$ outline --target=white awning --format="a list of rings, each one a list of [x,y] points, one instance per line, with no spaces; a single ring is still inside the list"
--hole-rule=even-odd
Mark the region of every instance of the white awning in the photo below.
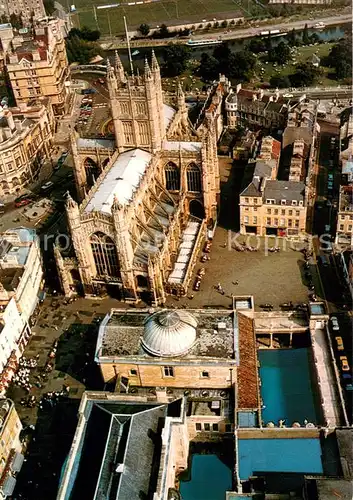
[[[10,476],[8,476],[4,483],[2,487],[2,491],[5,497],[10,496],[13,494],[15,487],[16,483],[16,479],[14,477]]]
[[[18,452],[16,452],[13,458],[11,466],[11,470],[15,472],[19,472],[21,470],[24,460],[24,455]]]

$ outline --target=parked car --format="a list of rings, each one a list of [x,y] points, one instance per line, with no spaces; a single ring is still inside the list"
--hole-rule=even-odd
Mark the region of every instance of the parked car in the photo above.
[[[340,356],[341,367],[343,371],[349,371],[350,369],[350,367],[348,361],[347,356]]]
[[[101,85],[104,85],[105,84],[105,80],[103,78],[99,78],[98,81]]]
[[[97,93],[96,89],[92,88],[87,88],[89,89],[84,89],[80,92],[84,95],[87,95]]]
[[[51,181],[49,181],[47,182],[41,186],[41,190],[43,191],[47,191],[53,187],[54,185],[55,184]]]
[[[338,317],[333,316],[330,318],[331,320],[332,329],[335,331],[339,331],[339,324],[337,318]]]
[[[344,350],[344,346],[343,342],[342,337],[339,336],[335,337],[335,339],[337,347],[337,348],[339,351],[343,351]]]

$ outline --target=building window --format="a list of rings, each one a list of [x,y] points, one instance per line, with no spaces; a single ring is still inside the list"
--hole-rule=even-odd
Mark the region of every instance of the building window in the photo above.
[[[267,214],[271,214],[271,209],[267,209]]]
[[[163,368],[163,372],[165,377],[174,377],[174,367],[172,366],[164,366]]]
[[[286,200],[281,199],[283,200],[281,200],[281,205],[286,205]]]
[[[292,219],[288,219],[288,227],[292,227]]]
[[[340,230],[343,231],[344,230],[344,226],[342,223],[340,226]]]
[[[132,376],[137,376],[137,370],[135,369],[131,369],[129,373],[131,377]]]
[[[275,218],[274,221],[274,225],[277,226],[278,226],[278,218]]]
[[[210,424],[208,423],[204,423],[204,430],[206,431],[210,431]]]
[[[91,246],[96,268],[97,277],[120,277],[120,267],[116,247],[113,240],[102,232],[97,232],[92,235],[90,239]]]
[[[280,221],[280,226],[284,226],[285,224],[285,219],[281,218]]]
[[[278,209],[274,209],[274,215],[278,215]]]
[[[258,209],[259,208],[255,207],[254,206],[253,211],[257,211]]]
[[[249,198],[245,197],[245,203],[248,204],[249,204]]]
[[[249,216],[244,216],[244,223],[248,223],[249,221]]]
[[[352,225],[349,225],[348,227],[348,231],[351,232],[352,230]]]
[[[281,215],[285,215],[285,211],[283,208],[281,211]]]
[[[293,214],[293,210],[289,210],[288,213],[289,216],[292,216]]]
[[[232,432],[232,428],[231,424],[225,424],[225,432]]]
[[[268,218],[266,219],[267,223],[266,221],[267,225],[271,225],[271,218]]]
[[[180,189],[180,171],[178,167],[172,162],[169,162],[165,167],[165,177],[166,189],[169,191],[179,191]]]
[[[297,205],[297,200],[292,200],[292,205]]]
[[[253,224],[257,224],[257,217],[253,217]]]
[[[257,198],[254,198],[253,203],[254,201],[255,206],[256,205],[258,201]]]
[[[212,429],[214,432],[218,432],[219,428],[217,423],[213,423],[215,424],[212,424]]]
[[[209,378],[209,372],[207,371],[202,371],[200,376],[202,377],[200,378]]]
[[[202,430],[202,426],[201,423],[196,423],[195,426],[196,431],[200,431]]]
[[[297,211],[296,209],[295,214],[298,218],[300,215],[300,211],[298,210]]]
[[[134,141],[133,136],[133,131],[132,122],[128,121],[123,121],[122,123],[123,127],[125,142],[128,145],[132,145]]]
[[[194,163],[192,163],[187,167],[186,171],[187,175],[187,188],[189,192],[201,192],[201,173],[199,167]]]
[[[249,211],[249,207],[244,207],[244,211],[247,212]]]
[[[295,221],[295,227],[298,228],[299,226],[299,220],[295,220],[294,223]]]

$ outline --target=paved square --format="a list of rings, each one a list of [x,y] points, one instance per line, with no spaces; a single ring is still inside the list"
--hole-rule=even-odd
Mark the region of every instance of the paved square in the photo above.
[[[256,252],[239,252],[228,245],[228,231],[220,227],[216,229],[210,255],[210,262],[196,264],[194,276],[201,267],[205,267],[206,273],[202,280],[199,293],[191,290],[194,281],[192,281],[188,296],[195,295],[192,299],[184,298],[177,302],[173,299],[168,299],[168,304],[178,304],[178,308],[185,303],[189,307],[203,307],[212,306],[231,307],[231,295],[253,295],[256,309],[259,309],[260,304],[271,303],[275,309],[279,309],[279,304],[290,301],[295,303],[308,302],[308,289],[303,278],[303,267],[304,261],[302,253],[291,248],[287,241],[287,249],[283,250],[283,240],[277,240],[277,244],[281,249],[279,253],[265,253],[265,239],[261,237],[261,248]],[[216,291],[215,287],[219,282],[225,291],[223,296]],[[248,244],[255,246],[255,239]]]

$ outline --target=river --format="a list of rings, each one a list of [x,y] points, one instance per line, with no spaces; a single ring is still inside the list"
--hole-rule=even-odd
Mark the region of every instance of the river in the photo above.
[[[344,25],[330,26],[322,30],[309,29],[309,35],[316,33],[320,39],[326,42],[330,42],[338,40],[343,37],[346,31],[351,29],[351,25],[345,23]],[[145,48],[139,48],[139,53],[135,56],[133,56],[134,65],[140,68],[143,68],[145,57],[150,57],[151,50],[154,49],[156,55],[159,61],[163,63],[163,55],[164,47],[157,46],[153,47],[150,46]],[[192,48],[192,59],[200,60],[202,53],[207,53],[211,55],[213,53],[215,46],[204,46],[206,47]],[[245,45],[252,39],[250,38],[239,40],[231,40],[227,42],[230,49],[234,52],[242,50]],[[119,49],[119,55],[125,67],[128,65],[128,56],[127,49]],[[275,45],[282,41],[286,40],[286,36],[279,36],[277,37],[273,37],[273,45]],[[106,51],[107,56],[112,57],[114,51]],[[301,37],[303,32],[298,30],[295,34],[299,37]],[[131,50],[134,52],[135,48]]]

